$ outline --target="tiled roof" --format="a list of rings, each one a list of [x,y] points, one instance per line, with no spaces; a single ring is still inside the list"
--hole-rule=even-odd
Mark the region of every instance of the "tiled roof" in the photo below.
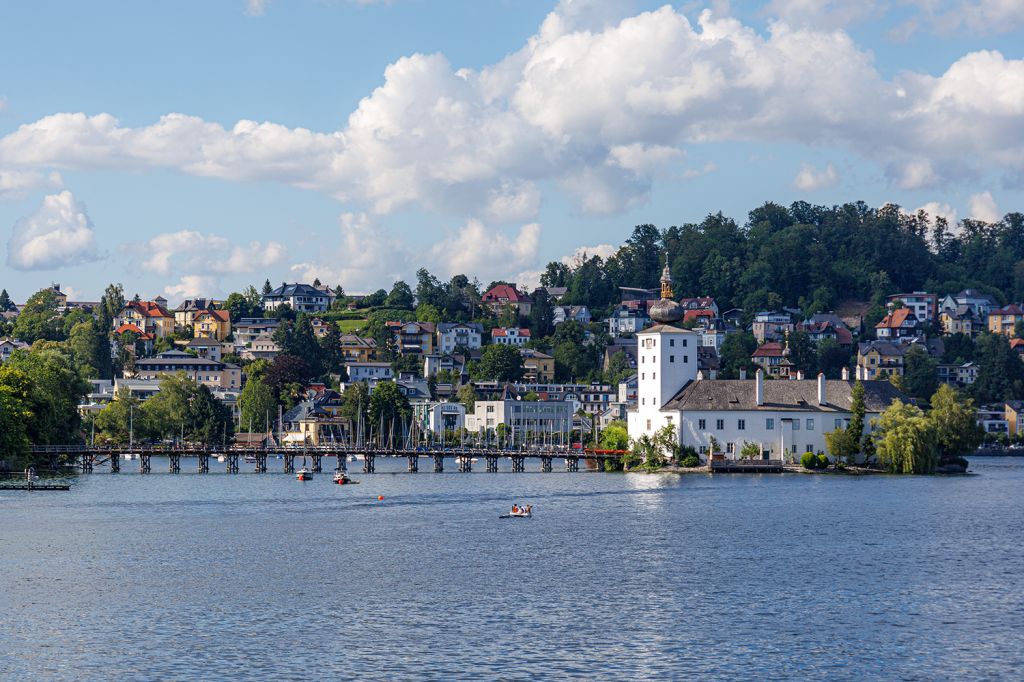
[[[173,315],[164,307],[152,301],[141,301],[137,302],[134,301],[127,303],[126,308],[130,308],[136,311],[143,317],[160,318],[173,318]]]
[[[1015,304],[1010,304],[1002,308],[996,309],[991,311],[990,315],[1019,316],[1024,315],[1024,309],[1022,309],[1021,305]]]
[[[901,328],[909,321],[912,323],[916,321],[916,315],[914,317],[911,309],[907,308],[901,308],[891,312],[876,325],[876,329],[884,329],[882,328],[897,329]],[[907,319],[913,317],[913,321]]]
[[[467,328],[481,334],[483,333],[483,325],[479,323],[465,323],[467,322],[449,323],[443,322],[437,324],[437,332],[444,334],[452,330],[458,328]]]
[[[494,328],[492,331],[492,337],[504,337],[514,335],[508,333],[512,331],[517,332],[517,335],[521,337],[530,337],[531,333],[529,329],[525,328],[516,329],[514,328]]]
[[[196,316],[196,320],[201,319],[205,316],[210,316],[222,322],[230,322],[230,314],[228,310],[210,309],[209,310],[205,310]]]
[[[520,302],[530,302],[530,298],[518,290],[514,285],[506,284],[497,284],[482,296],[482,302],[501,302],[504,300],[515,303]]]
[[[318,289],[310,285],[301,283],[296,283],[292,284],[285,284],[276,288],[264,298],[289,298],[295,296],[322,296],[335,297],[332,291],[322,289]]]
[[[709,309],[687,309],[684,314],[683,322],[688,322],[696,320],[703,317],[713,319],[715,316],[714,311]]]
[[[858,354],[864,355],[873,350],[883,356],[894,357],[902,357],[905,353],[906,347],[888,342],[873,341],[858,344]]]
[[[755,380],[717,380],[691,381],[668,402],[663,409],[694,411],[756,410],[793,411],[847,412],[851,409],[854,381],[826,380],[826,405],[817,405],[817,379],[799,381],[795,380],[764,380],[763,385],[763,405],[757,406],[755,395]],[[879,412],[885,409],[896,399],[907,400],[889,381],[863,381],[866,411]]]
[[[784,347],[782,343],[774,342],[768,342],[757,348],[752,355],[752,357],[780,357],[783,355]]]

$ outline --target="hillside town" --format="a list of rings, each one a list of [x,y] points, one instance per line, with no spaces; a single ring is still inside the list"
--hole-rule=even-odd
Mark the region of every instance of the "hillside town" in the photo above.
[[[827,311],[816,303],[755,309],[728,306],[712,293],[677,297],[665,251],[649,252],[661,289],[625,285],[601,306],[586,305],[573,280],[594,261],[577,263],[574,271],[554,263],[536,287],[500,280],[484,286],[459,274],[446,283],[420,269],[415,287],[404,282],[367,294],[347,294],[339,282],[269,282],[220,299],[128,296],[121,285],[109,285],[99,301],[71,301],[57,282],[17,304],[0,292],[0,362],[13,369],[49,359],[64,372],[64,399],[76,401],[77,420],[44,436],[47,442],[84,437],[101,442],[215,439],[288,445],[405,437],[414,432],[447,443],[495,443],[515,447],[539,441],[582,442],[623,451],[655,444],[662,456],[686,451],[702,463],[714,456],[796,460],[808,453],[836,462],[845,457],[827,436],[850,428],[854,392],[859,394],[863,434],[894,401],[925,406],[946,386],[969,405],[986,444],[1008,446],[1024,442],[1024,304],[977,290],[877,290],[870,301],[845,300]],[[180,413],[206,410],[185,420]]]

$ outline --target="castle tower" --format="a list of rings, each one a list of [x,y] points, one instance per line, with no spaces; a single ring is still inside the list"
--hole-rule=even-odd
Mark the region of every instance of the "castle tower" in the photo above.
[[[644,434],[651,435],[671,421],[678,429],[679,419],[670,412],[662,412],[661,408],[686,384],[697,379],[698,365],[697,350],[700,344],[700,335],[694,332],[677,327],[675,323],[682,319],[684,312],[679,304],[673,300],[672,281],[667,263],[661,277],[661,300],[650,307],[649,313],[655,324],[637,334],[638,346],[637,380],[638,384],[637,407],[628,413],[628,424],[630,437],[635,439]]]

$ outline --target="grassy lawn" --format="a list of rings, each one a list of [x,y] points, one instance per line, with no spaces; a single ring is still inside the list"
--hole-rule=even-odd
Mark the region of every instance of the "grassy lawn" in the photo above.
[[[337,322],[341,333],[352,333],[357,331],[366,325],[367,321],[365,318],[361,320],[341,320]]]

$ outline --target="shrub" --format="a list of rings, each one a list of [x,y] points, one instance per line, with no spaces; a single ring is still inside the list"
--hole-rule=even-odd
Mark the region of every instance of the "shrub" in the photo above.
[[[822,453],[818,453],[816,457],[817,461],[817,468],[822,469],[826,469],[829,465],[829,461],[827,456]]]
[[[687,468],[694,468],[700,466],[700,462],[699,457],[695,454],[689,454],[684,457],[680,463],[682,467]]]
[[[812,453],[804,453],[801,458],[801,464],[803,468],[811,470],[816,468],[818,461],[816,456]]]

